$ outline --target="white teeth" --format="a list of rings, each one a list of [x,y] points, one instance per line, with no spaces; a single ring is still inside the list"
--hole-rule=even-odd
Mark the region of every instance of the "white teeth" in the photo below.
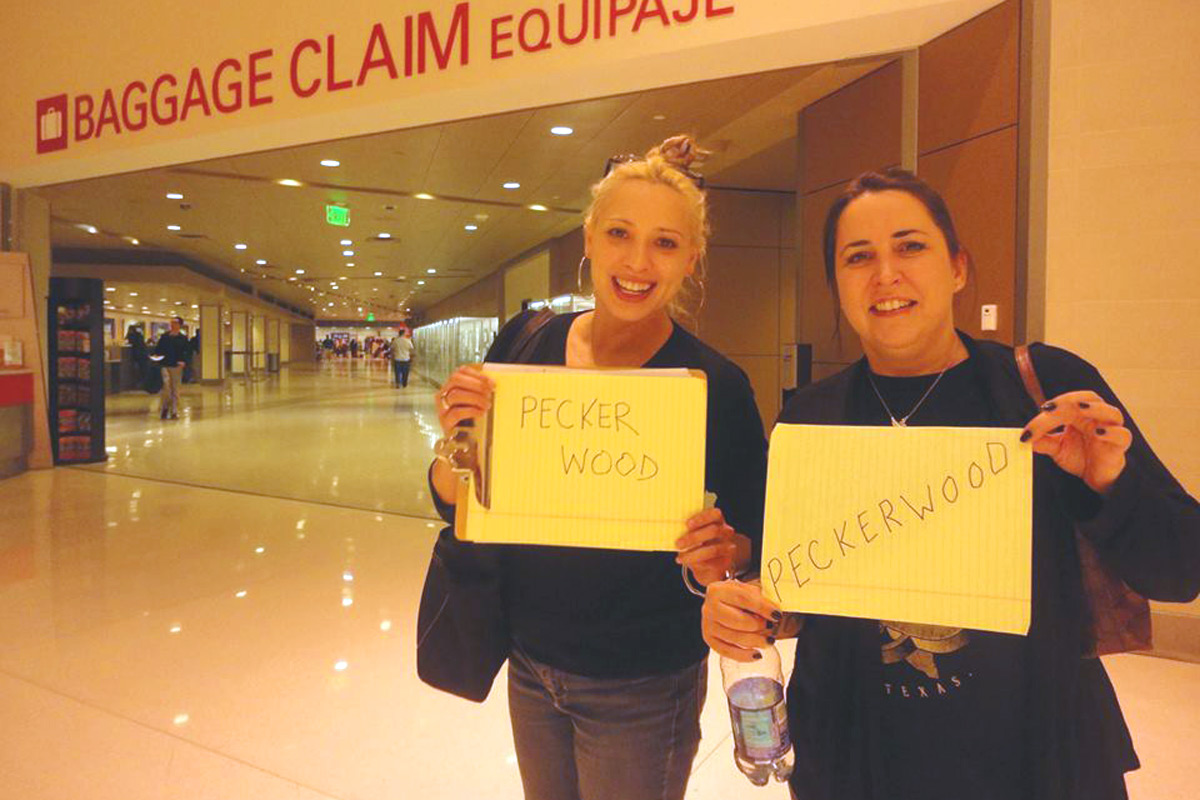
[[[649,283],[638,282],[615,278],[616,283],[625,291],[634,292],[644,292],[652,288],[653,284]]]
[[[873,307],[876,311],[887,312],[896,310],[915,304],[912,300],[890,299],[876,303]]]

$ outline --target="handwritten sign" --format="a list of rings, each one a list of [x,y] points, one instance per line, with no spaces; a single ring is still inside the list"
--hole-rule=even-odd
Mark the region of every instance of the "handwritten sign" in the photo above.
[[[706,417],[706,381],[702,373],[685,370],[587,370],[488,364],[483,367],[497,384],[485,445],[487,504],[481,503],[475,491],[460,491],[456,531],[460,538],[481,542],[547,544],[648,551],[674,550],[674,541],[685,529],[685,519],[703,509]]]
[[[1032,535],[1032,451],[1019,441],[1020,429],[851,427],[779,424],[771,435],[762,570],[764,591],[787,610],[1026,634],[1030,618]]]

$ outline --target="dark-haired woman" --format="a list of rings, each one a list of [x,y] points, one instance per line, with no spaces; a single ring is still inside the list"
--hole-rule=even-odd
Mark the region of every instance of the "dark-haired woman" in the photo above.
[[[556,316],[542,331],[529,362],[577,367],[688,367],[704,370],[708,381],[705,486],[717,496],[716,507],[692,517],[676,542],[679,554],[523,546],[501,547],[499,562],[513,644],[509,659],[509,704],[518,761],[526,800],[682,800],[700,736],[699,717],[705,699],[707,648],[700,634],[700,600],[684,589],[679,564],[687,567],[705,585],[752,562],[760,535],[766,457],[762,426],[747,377],[737,366],[679,326],[673,319],[682,289],[702,263],[708,231],[705,195],[690,167],[698,152],[690,137],[674,137],[642,158],[620,157],[609,160],[611,169],[595,187],[584,225],[596,302],[595,311]],[[492,384],[481,370],[463,366],[439,390],[439,420],[444,431],[483,413],[491,403]],[[453,519],[454,480],[448,466],[438,461],[430,477],[443,518]],[[527,318],[523,314],[499,332],[488,361],[507,356],[504,345]]]
[[[801,800],[874,800],[878,798],[921,798],[925,800],[1115,800],[1126,797],[1124,773],[1138,767],[1137,756],[1101,660],[1087,657],[1089,616],[1075,537],[1077,530],[1093,544],[1101,559],[1135,590],[1152,599],[1186,602],[1200,592],[1200,509],[1154,454],[1096,368],[1068,351],[1040,344],[1029,349],[1049,400],[1038,409],[1026,392],[1010,347],[972,339],[954,328],[952,301],[967,279],[969,261],[941,196],[909,172],[863,174],[834,204],[827,217],[824,241],[826,276],[845,316],[863,344],[864,360],[794,396],[779,418],[784,423],[1024,427],[1023,437],[1036,454],[1034,481],[1032,622],[1028,637],[816,615],[800,618],[795,666],[788,690],[789,718],[797,759],[790,789]],[[710,585],[702,622],[706,641],[721,654],[747,661],[768,636],[782,636],[774,607],[756,586],[729,581]],[[914,644],[898,657],[893,643],[901,637]]]

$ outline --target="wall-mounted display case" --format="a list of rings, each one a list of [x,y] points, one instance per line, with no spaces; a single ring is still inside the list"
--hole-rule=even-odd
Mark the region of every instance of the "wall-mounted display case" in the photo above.
[[[51,278],[48,315],[49,399],[51,439],[55,462],[59,464],[105,461],[104,410],[105,405],[103,281],[95,279]]]

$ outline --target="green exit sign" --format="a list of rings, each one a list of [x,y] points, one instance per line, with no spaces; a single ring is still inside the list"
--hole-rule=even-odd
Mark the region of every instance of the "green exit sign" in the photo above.
[[[371,322],[375,321],[375,317],[374,313],[369,312],[367,316],[367,320]]]
[[[334,205],[326,205],[326,219],[329,224],[336,226],[347,227],[350,223],[350,210],[346,207]]]

